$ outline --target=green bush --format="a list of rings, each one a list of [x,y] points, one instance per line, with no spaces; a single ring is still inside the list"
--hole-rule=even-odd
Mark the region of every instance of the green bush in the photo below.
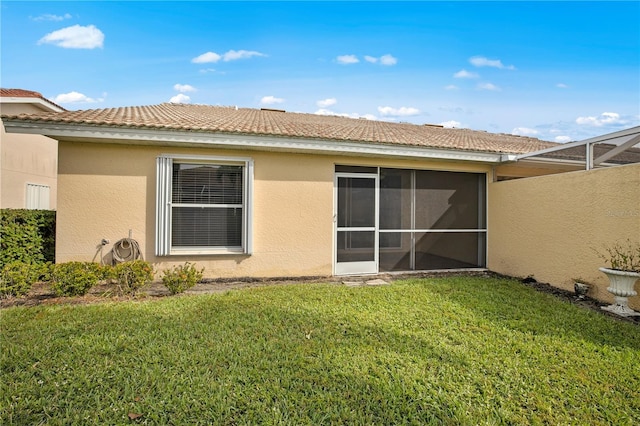
[[[163,272],[162,282],[169,290],[173,294],[181,293],[193,286],[202,279],[204,268],[200,270],[196,270],[196,266],[187,262],[181,266],[176,266],[171,269],[165,270]]]
[[[22,296],[27,294],[34,283],[38,281],[46,271],[46,265],[32,264],[15,261],[5,264],[2,268],[0,276],[0,297],[17,296]]]
[[[113,277],[121,289],[122,293],[134,295],[138,289],[153,281],[154,273],[152,265],[148,262],[141,260],[135,260],[118,264],[113,269]]]
[[[0,267],[12,262],[17,261],[28,264],[37,264],[47,262],[53,262],[55,258],[55,234],[56,212],[45,210],[3,209],[0,212]]]
[[[58,296],[71,296],[84,295],[104,277],[104,270],[99,264],[92,262],[83,262],[74,261],[66,263],[53,265],[51,276],[52,288]]]

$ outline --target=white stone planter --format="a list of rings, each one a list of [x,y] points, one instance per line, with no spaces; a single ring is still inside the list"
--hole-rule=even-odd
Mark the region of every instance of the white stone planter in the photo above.
[[[640,279],[640,273],[636,272],[616,270],[607,268],[599,268],[599,270],[607,275],[611,285],[606,289],[615,296],[615,303],[611,305],[601,308],[622,316],[638,316],[640,313],[633,310],[628,307],[628,297],[636,296],[638,294],[634,289],[634,285],[637,280]]]

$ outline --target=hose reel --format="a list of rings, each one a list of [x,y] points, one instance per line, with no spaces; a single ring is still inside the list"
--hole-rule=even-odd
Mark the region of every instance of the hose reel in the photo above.
[[[114,265],[120,263],[141,259],[143,259],[142,251],[140,249],[139,243],[135,240],[129,237],[130,238],[123,238],[113,244],[111,251],[112,255],[112,262]]]

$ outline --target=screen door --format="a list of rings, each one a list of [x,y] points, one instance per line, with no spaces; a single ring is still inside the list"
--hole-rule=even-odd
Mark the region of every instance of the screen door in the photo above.
[[[336,173],[335,184],[336,207],[335,218],[336,245],[335,250],[335,275],[361,274],[374,274],[378,272],[378,234],[377,230],[378,222],[378,179],[377,174],[351,173]]]

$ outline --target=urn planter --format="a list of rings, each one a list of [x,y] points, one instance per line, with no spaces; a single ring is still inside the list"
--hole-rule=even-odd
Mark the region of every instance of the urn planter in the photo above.
[[[602,307],[602,309],[623,316],[640,316],[640,313],[633,310],[628,306],[628,297],[636,296],[638,294],[634,289],[634,284],[640,277],[640,273],[633,271],[626,271],[601,267],[599,270],[608,276],[611,285],[606,289],[615,296],[615,303],[608,306]]]

